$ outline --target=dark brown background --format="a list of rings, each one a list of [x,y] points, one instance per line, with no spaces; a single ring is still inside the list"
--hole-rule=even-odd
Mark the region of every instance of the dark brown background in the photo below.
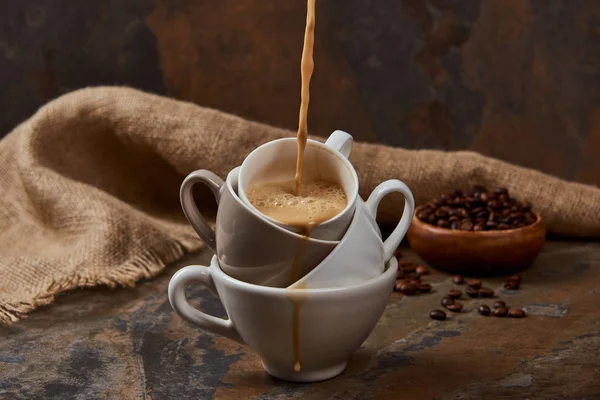
[[[324,135],[336,128],[348,130],[358,139],[412,148],[470,149],[567,178],[590,183],[600,183],[600,72],[600,2],[587,0],[317,0],[316,63],[310,114],[310,133]],[[299,100],[299,66],[305,15],[305,0],[0,0],[0,132],[6,133],[45,102],[65,92],[88,85],[123,84],[217,108],[249,118],[293,129],[296,125]]]

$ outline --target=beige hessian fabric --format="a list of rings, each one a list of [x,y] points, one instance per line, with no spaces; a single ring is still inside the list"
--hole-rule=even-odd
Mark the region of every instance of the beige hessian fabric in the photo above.
[[[74,92],[49,103],[0,142],[0,320],[10,322],[40,306],[52,302],[57,294],[71,289],[96,286],[133,285],[137,280],[155,276],[164,266],[203,246],[183,218],[178,199],[178,188],[184,176],[194,169],[209,169],[223,177],[255,147],[275,138],[293,136],[292,132],[251,122],[223,113],[125,88],[92,88]],[[356,144],[351,158],[360,178],[362,196],[366,196],[375,185],[385,179],[398,178],[406,182],[421,202],[444,191],[477,183],[506,186],[519,198],[531,201],[543,215],[551,232],[575,236],[600,236],[600,189],[568,182],[531,170],[518,167],[469,152],[412,151],[378,145]],[[381,217],[386,220],[396,219],[403,205],[397,199],[386,203]],[[203,203],[215,201],[204,191]]]

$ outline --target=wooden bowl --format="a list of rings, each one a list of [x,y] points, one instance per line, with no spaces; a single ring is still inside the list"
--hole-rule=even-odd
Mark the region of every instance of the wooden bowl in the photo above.
[[[536,222],[530,225],[516,229],[478,232],[453,230],[441,228],[425,223],[416,217],[420,207],[416,211],[407,235],[407,239],[412,249],[425,261],[431,266],[451,273],[478,276],[501,275],[516,272],[529,266],[541,251],[545,243],[546,228],[540,215],[536,213]]]

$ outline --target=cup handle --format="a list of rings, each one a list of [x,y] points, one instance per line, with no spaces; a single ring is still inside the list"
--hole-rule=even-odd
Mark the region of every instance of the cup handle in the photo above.
[[[345,132],[340,130],[335,130],[329,137],[325,143],[327,146],[337,151],[342,154],[345,158],[349,157],[351,153],[353,145],[353,137],[349,134]]]
[[[395,251],[404,237],[409,227],[412,220],[415,206],[414,198],[411,191],[405,183],[404,182],[394,179],[383,182],[375,188],[367,200],[366,204],[374,219],[376,217],[378,207],[383,197],[391,193],[398,192],[404,194],[405,202],[403,213],[401,218],[397,225],[389,237],[384,241],[384,254],[386,262],[392,258]]]
[[[230,319],[226,320],[209,315],[195,308],[189,304],[185,295],[185,288],[188,283],[195,282],[201,283],[220,299],[218,294],[212,277],[210,268],[203,266],[194,265],[183,268],[176,272],[169,282],[168,291],[169,302],[173,308],[182,318],[204,330],[223,336],[243,344],[244,343]]]
[[[221,192],[220,192],[224,182],[220,177],[208,170],[198,170],[189,174],[184,180],[180,189],[180,200],[183,211],[187,219],[203,241],[213,252],[216,252],[216,236],[214,231],[207,222],[200,212],[193,198],[192,191],[193,186],[197,183],[202,183],[208,186],[211,190],[218,205],[220,200]]]

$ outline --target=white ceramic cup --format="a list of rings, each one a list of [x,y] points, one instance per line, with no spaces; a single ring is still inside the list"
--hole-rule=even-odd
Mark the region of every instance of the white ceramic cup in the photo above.
[[[358,196],[354,217],[344,236],[336,247],[324,260],[305,276],[291,285],[289,289],[304,288],[327,288],[351,286],[374,278],[382,273],[386,262],[393,257],[394,252],[405,235],[411,223],[414,211],[414,200],[411,192],[405,184],[397,180],[388,180],[376,187],[366,203]],[[393,192],[398,192],[403,194],[405,198],[405,203],[403,215],[391,235],[382,244],[381,233],[376,222],[377,209],[382,197]]]
[[[332,133],[325,144],[308,139],[303,161],[303,175],[305,180],[319,179],[340,184],[344,190],[348,202],[346,208],[339,214],[315,227],[310,234],[312,238],[327,240],[339,240],[344,234],[353,216],[358,195],[358,180],[355,170],[347,158],[350,154],[353,142],[352,136],[345,132],[339,130]],[[256,210],[249,200],[247,194],[247,190],[251,185],[288,180],[293,180],[296,172],[297,151],[297,138],[283,138],[266,143],[252,151],[242,163],[240,171],[238,192],[239,196],[247,205]],[[267,216],[260,214],[265,218],[278,225],[295,232],[300,232],[297,228],[286,225]]]
[[[231,171],[225,181],[210,171],[204,170],[194,171],[185,178],[180,191],[181,203],[185,216],[207,246],[217,254],[222,269],[232,277],[251,283],[276,287],[285,287],[294,282],[292,271],[293,263],[300,249],[302,251],[298,267],[299,277],[304,276],[323,260],[337,245],[338,241],[327,241],[310,238],[289,231],[269,221],[255,209],[242,202],[237,194],[239,167]],[[214,230],[197,208],[192,195],[192,187],[198,183],[210,186],[218,205],[216,224]]]
[[[375,326],[386,306],[397,276],[397,260],[392,256],[384,273],[375,278],[352,287],[325,289],[292,290],[254,285],[234,279],[222,271],[216,257],[213,257],[210,267],[200,266],[188,266],[177,272],[170,281],[168,292],[170,302],[175,311],[186,320],[206,331],[217,334],[247,345],[259,355],[266,371],[275,377],[289,381],[312,382],[332,378],[343,371],[351,354],[359,348]],[[229,319],[225,320],[207,314],[191,306],[185,296],[185,286],[193,282],[200,283],[217,295],[223,304]],[[299,372],[294,372],[295,356],[293,342],[293,296],[303,296],[303,301],[299,310],[299,357],[301,368]]]

